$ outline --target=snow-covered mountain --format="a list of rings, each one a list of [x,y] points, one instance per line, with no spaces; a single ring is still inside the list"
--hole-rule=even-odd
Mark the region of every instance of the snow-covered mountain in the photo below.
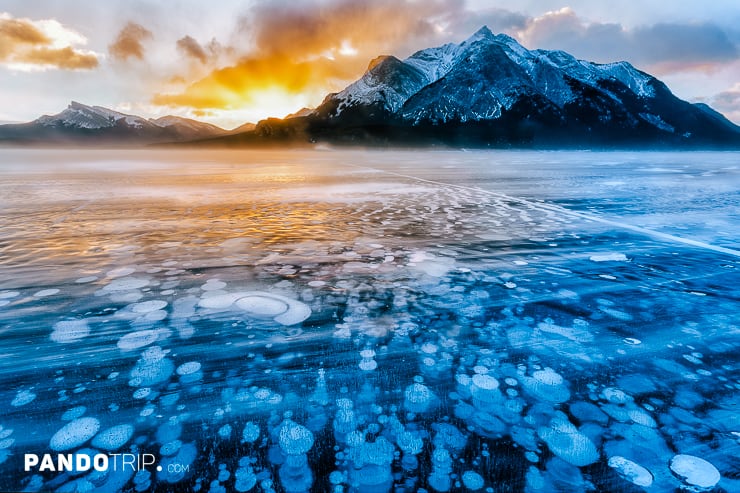
[[[420,51],[403,60],[388,56],[375,59],[361,78],[340,92],[328,95],[322,104],[307,117],[306,126],[309,139],[346,140],[428,140],[467,145],[513,144],[576,145],[723,145],[740,146],[740,128],[704,105],[693,105],[679,99],[659,80],[625,62],[599,64],[577,59],[564,51],[528,50],[506,34],[495,35],[484,26],[465,41]],[[262,129],[263,133],[274,134],[276,129]],[[260,125],[277,125],[271,120]]]
[[[45,115],[31,122],[22,124],[0,125],[0,142],[7,141],[23,143],[124,144],[142,144],[162,142],[178,142],[224,135],[226,131],[214,125],[176,116],[167,116],[156,119],[148,119],[138,116],[123,113],[99,106],[89,106],[73,101],[66,109],[56,115]]]

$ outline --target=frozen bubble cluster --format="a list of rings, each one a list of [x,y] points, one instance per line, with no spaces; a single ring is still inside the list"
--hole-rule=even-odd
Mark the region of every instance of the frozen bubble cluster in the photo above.
[[[654,197],[604,196],[601,187],[583,187],[580,178],[630,170],[619,153],[442,152],[422,163],[417,152],[389,152],[358,163],[364,153],[334,151],[302,154],[298,164],[282,152],[246,153],[223,165],[178,158],[172,171],[141,172],[149,166],[127,167],[124,174],[108,169],[100,192],[98,174],[86,173],[84,191],[73,186],[75,174],[44,182],[58,199],[21,210],[17,203],[39,196],[37,184],[25,190],[16,176],[0,183],[7,206],[8,217],[22,218],[28,227],[0,225],[7,262],[0,262],[0,393],[5,404],[0,421],[0,490],[110,493],[188,491],[200,493],[435,493],[740,492],[740,414],[739,261],[729,254],[739,224],[727,214],[704,221],[707,185],[722,182],[721,210],[734,210],[726,185],[738,156],[630,154],[637,175],[610,190],[618,195],[668,179],[676,189]],[[133,470],[23,470],[25,453],[87,457],[153,454],[156,463]],[[682,173],[646,180],[645,159],[678,163]],[[691,189],[690,202],[673,192]],[[417,172],[429,173],[422,182],[410,177]],[[523,170],[548,177],[536,182]],[[648,225],[667,220],[651,235]],[[392,163],[395,175],[381,171]]]

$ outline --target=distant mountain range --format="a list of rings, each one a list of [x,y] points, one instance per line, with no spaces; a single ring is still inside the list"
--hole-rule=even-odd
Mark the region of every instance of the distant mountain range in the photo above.
[[[78,144],[101,145],[136,145],[169,142],[182,142],[228,134],[226,130],[211,124],[176,116],[167,116],[156,119],[150,119],[122,113],[98,106],[88,106],[74,101],[66,109],[57,115],[45,115],[31,122],[19,124],[0,125],[0,141],[22,144]]]
[[[374,59],[363,76],[339,93],[329,94],[317,109],[304,109],[283,119],[269,119],[228,132],[212,125],[172,116],[151,120],[75,103],[58,115],[40,118],[28,124],[0,126],[0,140],[33,141],[72,138],[79,141],[186,142],[196,145],[273,145],[318,143],[388,145],[422,145],[433,144],[480,147],[703,147],[740,148],[740,128],[705,104],[692,104],[675,97],[663,82],[625,62],[598,64],[577,59],[564,51],[527,50],[506,34],[495,35],[485,26],[464,42],[422,50],[402,61],[389,55]]]

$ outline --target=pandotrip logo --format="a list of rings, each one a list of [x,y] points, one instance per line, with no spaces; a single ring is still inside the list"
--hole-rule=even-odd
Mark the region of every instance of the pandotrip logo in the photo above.
[[[155,470],[160,473],[164,468],[158,464],[154,454],[114,453],[110,454],[102,453],[91,454],[81,453],[71,453],[67,454],[24,454],[24,472],[66,472],[81,473],[92,470],[102,472],[115,471],[126,471]],[[190,466],[167,462],[167,468],[169,473],[179,473],[188,472]]]

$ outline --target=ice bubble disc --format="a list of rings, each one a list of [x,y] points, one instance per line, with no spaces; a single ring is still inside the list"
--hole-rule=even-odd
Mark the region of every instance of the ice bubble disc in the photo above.
[[[120,424],[107,429],[97,434],[91,443],[93,446],[101,449],[110,451],[119,449],[129,441],[134,432],[134,426],[127,424]]]
[[[481,475],[473,471],[465,471],[462,476],[463,483],[465,487],[472,491],[477,491],[483,488],[484,484],[484,480]]]
[[[314,442],[313,433],[303,426],[289,420],[280,428],[279,437],[279,444],[282,451],[287,455],[299,455],[306,454],[311,448]]]
[[[76,406],[66,411],[60,418],[64,421],[70,421],[78,418],[82,416],[86,412],[87,408],[84,406]]]
[[[550,385],[561,385],[564,381],[561,375],[560,375],[550,368],[546,368],[543,370],[535,371],[532,376],[539,382],[543,384]]]
[[[100,427],[100,423],[98,419],[90,417],[83,417],[72,421],[64,426],[54,434],[50,440],[49,447],[55,451],[62,451],[71,449],[79,446],[85,443],[97,433]]]
[[[648,487],[652,485],[653,481],[653,476],[651,472],[642,466],[622,456],[613,456],[609,458],[608,463],[609,467],[613,468],[619,475],[627,481],[641,487]]]
[[[255,317],[271,318],[286,312],[288,309],[288,305],[282,301],[269,296],[251,295],[237,300],[236,304],[239,308],[248,312]]]
[[[142,288],[149,284],[150,280],[145,278],[123,277],[125,278],[116,279],[101,289],[107,292],[130,291]]]
[[[397,443],[399,447],[404,453],[409,454],[416,455],[422,452],[423,446],[423,441],[421,437],[414,433],[407,431],[403,431],[397,438]]]
[[[201,363],[193,361],[184,363],[177,368],[176,373],[181,376],[185,375],[189,375],[198,372],[201,368]]]
[[[144,314],[155,311],[160,310],[166,307],[168,303],[162,300],[150,300],[146,301],[137,303],[130,305],[130,309],[135,313]]]
[[[116,346],[123,351],[129,351],[141,348],[149,345],[155,342],[159,336],[156,330],[149,329],[145,330],[141,330],[126,334],[119,339]]]
[[[610,402],[616,404],[625,404],[632,401],[632,397],[627,394],[623,391],[619,389],[610,387],[604,389],[603,394],[605,399]]]
[[[260,433],[260,429],[258,425],[250,421],[246,423],[243,431],[242,438],[243,442],[251,443],[255,442],[259,437]]]
[[[704,489],[708,489],[713,487],[720,481],[721,477],[719,471],[712,464],[705,460],[695,456],[683,454],[679,454],[672,458],[670,464],[670,469],[687,484]]]
[[[361,357],[366,358],[374,358],[376,354],[374,350],[370,349],[365,349],[360,352]]]
[[[65,320],[57,322],[54,326],[52,334],[50,336],[51,340],[58,343],[73,343],[89,335],[90,329],[86,320]]]
[[[144,361],[152,363],[157,362],[161,360],[165,357],[166,353],[162,349],[162,348],[158,346],[154,346],[142,352],[141,359]]]
[[[20,407],[28,404],[36,399],[36,394],[28,390],[19,390],[11,402],[11,406],[16,407]]]
[[[473,385],[479,389],[484,390],[494,390],[498,389],[499,385],[498,380],[491,376],[487,374],[476,373],[472,378]]]
[[[425,412],[433,401],[434,396],[428,387],[420,383],[416,383],[409,386],[405,389],[405,408],[411,412]]]
[[[575,426],[570,423],[565,419],[554,419],[550,427],[539,427],[538,434],[547,445],[551,452],[565,461],[577,467],[582,467],[596,462],[599,458],[598,450],[591,440],[585,435],[579,432]]]

